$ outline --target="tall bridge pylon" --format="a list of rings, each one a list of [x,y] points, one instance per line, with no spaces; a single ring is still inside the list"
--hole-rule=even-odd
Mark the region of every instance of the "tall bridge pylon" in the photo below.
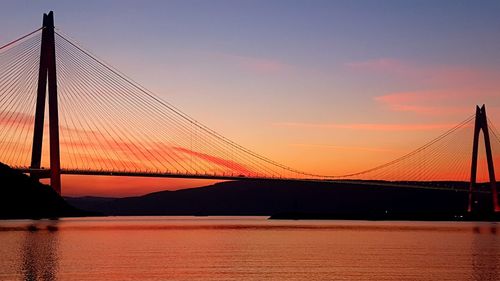
[[[55,45],[54,24],[53,11],[43,15],[42,39],[41,44],[38,84],[34,128],[31,164],[30,168],[36,170],[41,168],[42,144],[43,140],[44,122],[45,108],[47,92],[48,89],[49,123],[50,149],[50,182],[55,191],[61,194],[61,179],[59,135],[58,105],[57,84]],[[47,177],[44,173],[34,171],[31,175],[38,178]]]
[[[478,149],[480,132],[483,132],[489,177],[491,188],[493,208],[495,212],[500,212],[500,208],[498,200],[498,194],[497,190],[493,159],[488,126],[488,119],[486,113],[485,104],[482,107],[476,106],[475,124],[474,131],[473,146],[471,166],[471,173],[469,195],[469,200],[468,211],[471,212],[474,210],[474,206],[476,202],[475,193],[477,187],[476,185],[477,171]]]

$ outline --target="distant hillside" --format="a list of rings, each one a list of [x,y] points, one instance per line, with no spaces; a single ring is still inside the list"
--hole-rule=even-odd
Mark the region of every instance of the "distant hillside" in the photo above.
[[[21,173],[16,171],[1,163],[0,164],[0,219],[44,218],[49,218],[73,216],[81,216],[88,215],[88,212],[81,211],[66,203],[63,198],[58,195],[50,186],[42,184]]]
[[[340,218],[369,218],[375,214],[418,214],[424,217],[428,215],[433,216],[439,214],[454,215],[463,214],[467,207],[468,193],[463,191],[418,189],[383,186],[379,183],[357,185],[319,182],[283,181],[236,181],[219,183],[211,186],[173,191],[165,191],[148,194],[143,196],[114,199],[106,198],[71,198],[67,200],[75,206],[94,211],[99,211],[109,215],[263,215],[267,216],[280,214],[333,215]],[[467,183],[455,183],[465,190]]]

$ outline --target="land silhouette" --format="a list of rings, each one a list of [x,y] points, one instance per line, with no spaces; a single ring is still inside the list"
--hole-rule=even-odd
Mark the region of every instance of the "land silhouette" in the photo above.
[[[34,219],[49,218],[68,217],[96,215],[95,213],[83,211],[69,204],[48,185],[44,185],[24,174],[14,170],[0,162],[0,186],[2,187],[0,193],[0,219]]]
[[[117,198],[87,197],[67,198],[68,202],[82,209],[118,216],[129,215],[149,216],[153,215],[228,216],[270,216],[277,219],[355,219],[378,220],[497,220],[494,214],[488,211],[491,194],[485,191],[478,196],[483,208],[471,215],[466,212],[468,201],[468,182],[443,182],[425,183],[431,186],[453,185],[457,189],[432,189],[406,188],[392,186],[387,182],[366,182],[362,184],[282,180],[246,180],[222,182],[210,186],[172,191],[163,191],[135,197]],[[480,186],[482,190],[488,186]]]

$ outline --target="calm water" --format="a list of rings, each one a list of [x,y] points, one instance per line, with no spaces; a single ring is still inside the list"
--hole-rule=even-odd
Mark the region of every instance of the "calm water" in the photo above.
[[[217,217],[197,218],[173,217],[123,217],[109,218],[66,219],[58,221],[0,221],[0,280],[240,280],[455,280],[500,280],[500,225],[492,223],[393,222],[335,221],[269,221],[262,217],[240,218]]]

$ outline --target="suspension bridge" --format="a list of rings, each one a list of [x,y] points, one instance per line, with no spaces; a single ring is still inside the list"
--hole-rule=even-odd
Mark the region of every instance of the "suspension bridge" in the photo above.
[[[287,179],[313,181],[338,181],[355,184],[370,183],[412,188],[453,189],[470,193],[469,210],[473,212],[476,192],[491,192],[493,210],[500,213],[494,164],[500,162],[500,132],[487,116],[485,106],[475,108],[476,112],[434,139],[397,159],[372,168],[347,174],[323,175],[298,170],[265,157],[234,142],[199,122],[168,102],[149,91],[92,53],[54,26],[53,13],[44,14],[42,27],[0,47],[0,161],[37,179],[50,178],[51,186],[61,194],[61,174],[219,179],[224,180]],[[456,183],[468,183],[465,189]]]

